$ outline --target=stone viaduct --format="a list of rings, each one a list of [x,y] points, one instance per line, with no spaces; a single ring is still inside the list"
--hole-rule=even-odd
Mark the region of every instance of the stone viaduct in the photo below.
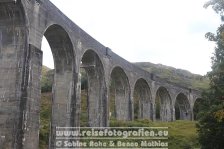
[[[50,144],[50,148],[54,148],[55,134],[55,130],[57,126],[64,127],[78,127],[80,123],[81,99],[81,79],[80,70],[84,68],[88,76],[88,118],[89,126],[99,126],[97,127],[109,126],[110,108],[110,87],[113,81],[112,89],[114,90],[115,96],[114,106],[115,108],[115,117],[119,120],[133,120],[135,111],[134,103],[136,98],[138,107],[137,118],[166,121],[171,121],[175,120],[175,104],[179,111],[179,119],[193,120],[193,106],[197,98],[200,98],[200,92],[192,89],[182,87],[165,81],[141,69],[117,55],[89,35],[68,18],[48,0],[0,0],[0,148],[8,149],[12,148],[19,149],[34,149],[38,148],[40,101],[41,89],[40,84],[42,64],[42,53],[41,46],[43,35],[47,39],[51,48],[54,60],[55,68],[54,82],[53,89],[51,131]],[[156,116],[156,101],[159,103],[158,116]]]

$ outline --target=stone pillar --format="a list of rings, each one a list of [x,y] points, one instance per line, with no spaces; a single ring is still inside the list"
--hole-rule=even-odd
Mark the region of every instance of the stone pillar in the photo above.
[[[188,97],[189,95],[188,99],[189,98],[190,105],[190,109],[191,111],[190,110],[191,114],[191,120],[194,121],[194,113],[193,108],[194,110],[195,99],[190,89],[189,93]]]
[[[19,132],[20,131],[19,124],[22,115],[20,115],[20,103],[21,97],[22,91],[21,93],[22,76],[23,69],[22,68],[22,60],[23,54],[21,50],[12,45],[8,43],[4,43],[2,42],[6,42],[12,38],[8,37],[7,38],[8,34],[13,34],[5,28],[5,30],[1,29],[0,30],[0,148],[19,148],[18,145],[19,143],[16,136]],[[18,58],[18,56],[21,56],[21,59]]]
[[[25,71],[27,75],[24,76],[25,82],[27,81],[26,86],[26,87],[22,93],[22,97],[20,105],[22,116],[21,127],[22,125],[22,132],[17,136],[21,136],[22,140],[23,148],[26,149],[30,148],[34,149],[38,149],[39,143],[39,122],[40,116],[39,118],[40,112],[40,107],[41,89],[40,78],[41,80],[42,60],[42,51],[31,45],[29,45],[29,49],[28,51],[26,64]]]
[[[156,121],[156,98],[155,93],[154,95],[152,91],[152,120],[155,121]]]
[[[142,117],[143,119],[147,119],[152,120],[151,114],[152,110],[150,99],[142,99],[142,104],[141,102],[142,107],[141,111],[142,109]]]
[[[76,123],[77,118],[76,111],[77,105],[75,97],[76,97],[75,93],[76,87],[77,87],[75,83],[77,79],[78,78],[75,78],[77,75],[74,76],[72,71],[59,71],[59,73],[55,71],[54,78],[53,90],[52,109],[51,125],[50,140],[50,148],[56,148],[55,144],[56,142],[56,133],[57,127],[72,127],[77,126],[77,121]]]
[[[88,102],[87,106],[88,114],[88,122],[90,127],[105,127],[106,125],[106,112],[107,106],[106,108],[107,100],[107,89],[105,85],[104,79],[100,72],[97,71],[93,68],[87,70],[88,78]]]
[[[117,88],[116,90],[115,99],[115,103],[116,119],[119,120],[130,120],[130,119],[129,115],[130,117],[129,106],[130,105],[129,101],[130,103],[129,99],[129,95],[125,89],[121,88]]]
[[[176,120],[175,111],[175,105],[172,104],[171,107],[171,114],[172,118],[171,121],[175,121]]]
[[[35,138],[34,143],[34,146],[29,146],[29,148],[38,148],[35,143],[38,142],[38,130],[36,132],[36,127],[38,127],[38,117],[36,112],[37,108],[36,98],[38,98],[39,91],[38,90],[39,84],[34,84],[31,80],[38,80],[40,76],[38,71],[39,67],[36,67],[41,59],[42,54],[36,49],[28,45],[27,41],[27,37],[28,33],[25,23],[25,17],[20,1],[15,2],[11,0],[0,1],[0,70],[0,148],[7,149],[21,149],[27,147],[27,142],[32,140]],[[33,136],[26,137],[28,133],[32,134]],[[37,115],[33,116],[34,112]],[[37,133],[37,137],[36,137],[32,137],[36,135]]]
[[[30,148],[34,149],[38,149],[39,141],[39,106],[41,86],[40,85],[40,81],[42,62],[42,52],[38,49],[29,44],[29,47],[25,53],[23,66],[16,67],[12,67],[17,59],[10,58],[5,55],[6,58],[0,59],[6,62],[1,63],[1,67],[0,72],[1,76],[0,87],[1,96],[0,101],[0,138],[0,148],[7,148],[26,149]],[[5,53],[9,54],[10,50]],[[11,54],[13,55],[17,53],[16,52]],[[20,60],[16,62],[19,64]],[[18,76],[23,75],[20,77]]]
[[[134,99],[135,101],[134,96],[134,90],[132,87],[130,95],[130,109],[129,107],[130,111],[130,120],[134,120],[134,105],[135,107],[134,102],[135,104]]]

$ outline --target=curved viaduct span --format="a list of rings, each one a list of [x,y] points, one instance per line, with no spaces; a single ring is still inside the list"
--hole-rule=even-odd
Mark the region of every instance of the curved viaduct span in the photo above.
[[[81,79],[80,70],[85,68],[88,78],[88,118],[89,126],[108,126],[110,114],[110,85],[115,94],[114,105],[114,114],[117,120],[133,120],[135,117],[135,98],[138,106],[137,118],[166,121],[171,121],[175,120],[175,105],[177,105],[179,112],[179,119],[185,119],[192,120],[193,108],[195,100],[200,97],[200,92],[163,81],[154,75],[147,72],[128,62],[94,39],[74,23],[68,18],[48,0],[0,0],[0,148],[38,148],[38,138],[41,88],[40,83],[42,64],[42,58],[41,43],[44,35],[47,39],[51,48],[54,60],[55,70],[52,105],[51,136],[51,148],[54,148],[55,134],[56,126],[65,127],[76,127],[80,125],[81,101]],[[156,101],[160,103],[158,109],[159,113],[156,114]]]

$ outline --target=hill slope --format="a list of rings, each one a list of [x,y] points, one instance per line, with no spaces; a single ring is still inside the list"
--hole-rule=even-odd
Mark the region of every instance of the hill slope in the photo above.
[[[188,88],[203,90],[208,88],[209,86],[209,80],[207,77],[196,74],[192,74],[192,73],[186,70],[178,69],[160,64],[155,64],[148,62],[139,62],[137,63],[133,63],[137,66],[145,70],[158,76],[163,79],[167,80],[167,81],[175,83]]]
[[[54,70],[51,69],[45,66],[43,66],[42,69],[41,85],[41,92],[47,92],[52,90],[53,79],[54,75]]]
[[[178,69],[160,64],[155,64],[148,62],[139,62],[137,63],[132,63],[135,65],[159,77],[168,81],[185,87],[199,90],[203,90],[208,88],[209,86],[209,80],[207,77],[196,74],[194,74],[186,70]],[[50,91],[52,86],[53,79],[53,75],[54,71],[49,68],[45,66],[43,66],[42,73],[42,78],[41,82],[42,86],[42,91],[45,92]],[[82,83],[85,82],[86,78],[82,78]],[[87,77],[84,75],[83,75],[83,76]]]

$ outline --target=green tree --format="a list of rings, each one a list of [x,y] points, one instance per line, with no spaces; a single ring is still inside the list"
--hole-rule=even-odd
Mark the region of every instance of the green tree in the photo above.
[[[224,145],[224,103],[223,105],[224,97],[224,26],[222,23],[218,28],[216,34],[210,33],[210,32],[206,34],[206,39],[207,37],[210,41],[214,41],[216,44],[215,51],[212,58],[212,71],[208,73],[208,76],[210,80],[210,89],[204,93],[203,98],[204,101],[202,106],[202,110],[200,114],[199,113],[200,117],[199,122],[197,125],[198,130],[199,134],[199,142],[201,143],[202,149],[223,149]],[[222,0],[211,0],[204,5],[205,8],[212,6],[216,13],[218,13],[223,21],[224,21],[223,13],[224,11],[224,1]]]
[[[47,67],[43,68],[42,72],[41,85],[41,92],[51,92],[52,90],[53,81],[54,75],[54,70],[43,70],[46,69],[46,68]]]

